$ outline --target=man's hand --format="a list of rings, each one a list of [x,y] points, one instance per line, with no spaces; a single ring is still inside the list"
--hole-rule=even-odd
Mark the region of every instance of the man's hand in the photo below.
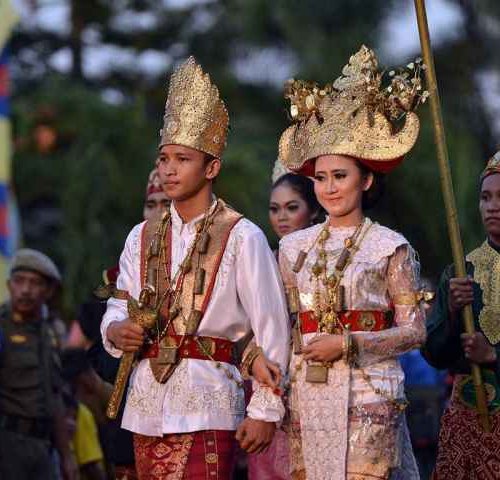
[[[282,377],[280,368],[278,364],[269,360],[263,355],[259,355],[253,362],[251,368],[251,374],[256,381],[263,385],[270,387],[274,391],[279,387]]]
[[[75,460],[72,455],[68,453],[60,458],[60,467],[63,480],[77,480],[79,477],[78,467]]]
[[[246,417],[238,428],[235,439],[239,442],[242,449],[248,453],[263,453],[269,446],[273,438],[276,428],[275,422],[267,422]]]
[[[465,333],[461,335],[462,343],[466,358],[477,364],[492,363],[496,361],[497,357],[496,350],[487,340],[483,333],[479,332],[476,332],[471,335]]]
[[[115,346],[117,348],[125,352],[136,352],[143,344],[145,338],[144,335],[144,328],[139,325],[133,323],[128,319],[128,320],[112,322],[107,329],[107,337]]]
[[[302,352],[304,355],[304,360],[328,362],[338,360],[342,355],[342,346],[343,342],[342,335],[322,335],[312,338],[307,345],[302,348]]]
[[[473,301],[473,280],[469,277],[465,278],[451,278],[449,284],[448,307],[451,314],[454,315],[465,306],[471,304]]]

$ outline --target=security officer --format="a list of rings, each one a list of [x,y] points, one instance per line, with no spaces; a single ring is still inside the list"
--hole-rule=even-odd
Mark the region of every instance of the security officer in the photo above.
[[[61,280],[60,272],[50,258],[36,250],[22,249],[14,257],[7,285],[10,295],[10,301],[0,307],[0,329],[3,339],[3,347],[0,353],[0,480],[45,480],[53,478],[56,474],[50,448],[54,445],[59,454],[61,472],[64,479],[73,480],[76,474],[76,468],[69,449],[69,437],[63,421],[62,408],[60,365],[55,336],[46,318],[44,305],[52,296],[54,289]]]

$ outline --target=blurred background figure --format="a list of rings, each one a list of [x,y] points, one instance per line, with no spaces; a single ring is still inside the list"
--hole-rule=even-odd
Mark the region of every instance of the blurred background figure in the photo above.
[[[279,161],[275,162],[272,179],[273,183],[271,189],[269,203],[269,221],[276,236],[280,239],[285,235],[310,226],[324,219],[324,213],[315,196],[313,183],[311,179],[288,172]],[[277,430],[274,438],[267,452],[260,454],[248,454],[248,479],[253,480],[286,480],[290,479],[289,468],[289,453],[287,436],[283,430]]]
[[[144,220],[148,220],[156,214],[161,214],[167,211],[170,206],[170,201],[164,192],[162,186],[157,168],[154,168],[149,175],[146,193],[146,199],[144,205],[143,216]]]
[[[89,363],[85,350],[81,349],[67,349],[62,352],[61,358],[63,377],[68,384],[73,397],[76,402],[76,412],[71,409],[67,413],[71,416],[74,412],[75,430],[72,440],[73,452],[80,471],[80,479],[85,480],[105,480],[105,473],[104,456],[101,444],[101,438],[105,446],[107,440],[104,427],[106,422],[105,411],[111,391],[111,385],[107,384],[98,376]]]
[[[315,196],[313,183],[311,179],[291,173],[286,173],[281,176],[273,183],[269,203],[269,220],[274,232],[280,240],[283,236],[298,230],[301,230],[321,221],[324,219],[324,213]]]
[[[70,348],[85,349],[91,365],[87,365],[85,377],[89,381],[79,381],[81,399],[92,411],[98,426],[108,477],[131,480],[135,479],[134,459],[131,433],[121,428],[121,414],[114,420],[105,419],[105,411],[108,399],[106,395],[110,394],[110,389],[115,380],[120,360],[112,357],[105,351],[102,345],[100,330],[101,319],[106,309],[106,302],[116,285],[119,271],[117,266],[104,271],[102,276],[104,284],[95,291],[96,296],[81,304],[76,319],[72,324],[66,346]],[[163,191],[156,167],[155,167],[149,174],[145,195],[143,210],[143,217],[145,221],[155,215],[159,215],[169,208],[170,202]]]
[[[416,349],[400,356],[401,365],[405,374],[405,390],[409,403],[406,414],[412,445],[422,479],[429,479],[434,468],[437,450],[440,421],[447,397],[446,372],[439,371],[429,365],[422,355],[420,350]],[[423,306],[427,316],[430,312],[435,292],[435,285],[429,278],[421,277],[421,283],[423,302]]]
[[[36,250],[22,249],[17,252],[12,263],[8,286],[10,301],[0,307],[0,328],[4,342],[0,357],[0,478],[25,480],[50,479],[55,473],[55,466],[50,452],[54,447],[59,455],[61,471],[65,479],[74,479],[76,473],[62,414],[62,384],[56,336],[47,319],[45,306],[52,296],[55,288],[61,281],[60,273],[50,258]]]

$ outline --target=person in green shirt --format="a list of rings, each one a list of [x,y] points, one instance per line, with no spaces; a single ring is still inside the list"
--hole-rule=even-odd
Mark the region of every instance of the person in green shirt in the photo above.
[[[467,255],[466,262],[467,278],[456,278],[452,266],[447,267],[443,273],[437,291],[435,304],[427,322],[427,340],[423,349],[424,356],[432,366],[442,369],[448,369],[454,377],[452,396],[442,418],[436,465],[433,480],[478,480],[500,478],[500,293],[500,151],[488,163],[480,178],[480,196],[479,207],[487,238],[481,246]],[[481,428],[477,413],[475,392],[470,369],[470,361],[480,365],[485,385],[492,432],[487,434]],[[472,305],[476,332],[472,335],[466,334],[461,319],[461,310],[467,305]]]

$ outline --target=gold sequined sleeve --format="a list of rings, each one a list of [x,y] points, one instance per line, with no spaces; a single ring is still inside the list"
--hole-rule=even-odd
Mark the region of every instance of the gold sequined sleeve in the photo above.
[[[426,333],[424,313],[420,303],[406,301],[412,292],[417,292],[419,284],[419,264],[414,251],[409,244],[399,246],[389,259],[387,273],[387,291],[389,299],[394,306],[394,319],[392,328],[377,332],[357,332],[353,334],[359,353],[358,362],[361,367],[370,365],[396,356],[418,347],[425,342]],[[407,299],[403,301],[399,299]]]

